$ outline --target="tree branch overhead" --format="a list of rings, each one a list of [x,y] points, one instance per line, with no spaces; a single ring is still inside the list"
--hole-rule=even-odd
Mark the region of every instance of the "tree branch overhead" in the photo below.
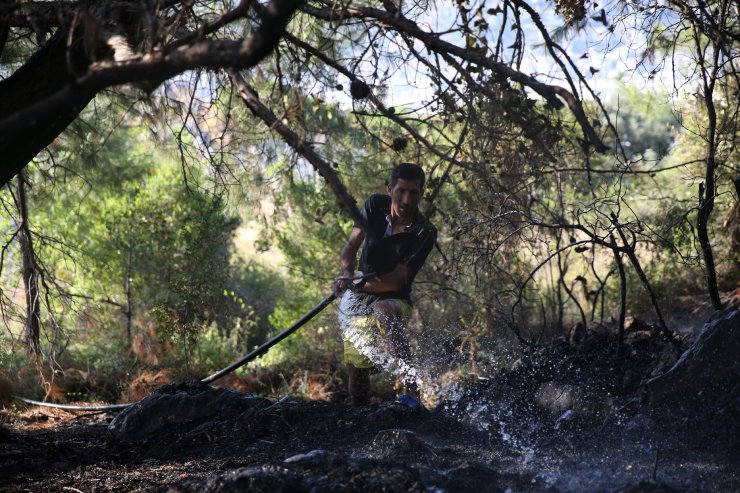
[[[0,82],[0,152],[4,157],[3,166],[0,170],[0,185],[6,183],[63,131],[96,94],[107,88],[130,83],[144,82],[151,90],[163,81],[188,70],[199,68],[219,69],[228,68],[243,68],[255,66],[275,48],[297,6],[297,0],[273,0],[263,11],[259,25],[244,40],[199,40],[171,51],[165,46],[160,50],[135,56],[131,59],[118,62],[115,58],[97,59],[85,47],[85,36],[91,34],[75,24],[59,28],[57,32],[44,46],[10,77]]]

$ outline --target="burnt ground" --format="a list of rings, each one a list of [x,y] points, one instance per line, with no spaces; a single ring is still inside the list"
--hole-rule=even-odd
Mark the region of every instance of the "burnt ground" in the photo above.
[[[584,330],[530,353],[520,364],[465,389],[460,398],[434,410],[410,416],[398,415],[378,404],[354,408],[340,402],[271,400],[198,384],[168,385],[122,414],[76,414],[44,408],[29,408],[0,428],[0,491],[159,491],[163,492],[298,491],[398,491],[605,492],[740,492],[740,384],[736,378],[720,378],[696,391],[678,392],[655,403],[642,389],[644,380],[671,367],[684,348],[676,348],[652,327],[635,323],[628,332],[626,352],[617,359],[613,333]]]

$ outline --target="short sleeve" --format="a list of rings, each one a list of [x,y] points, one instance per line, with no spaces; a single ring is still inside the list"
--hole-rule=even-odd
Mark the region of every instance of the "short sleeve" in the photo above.
[[[360,214],[367,224],[369,222],[369,218],[371,217],[373,208],[373,198],[371,195],[365,202],[362,208],[359,210]],[[355,224],[356,227],[361,228],[361,225]]]
[[[363,206],[359,211],[361,216],[365,221],[367,225],[378,238],[382,238],[386,227],[386,216],[390,210],[390,204],[391,200],[389,196],[380,194],[372,194],[365,202]],[[361,228],[363,227],[355,222],[355,227]]]

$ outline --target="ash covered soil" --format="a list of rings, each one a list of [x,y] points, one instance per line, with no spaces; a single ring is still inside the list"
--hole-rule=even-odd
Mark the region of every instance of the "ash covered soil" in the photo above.
[[[374,491],[629,492],[740,492],[740,387],[735,369],[697,385],[672,384],[671,393],[656,400],[644,384],[650,377],[671,370],[692,341],[676,346],[653,327],[635,322],[626,333],[625,352],[617,359],[614,335],[607,331],[576,330],[570,337],[529,353],[520,364],[459,391],[459,398],[434,410],[411,415],[400,415],[379,404],[353,408],[341,402],[303,401],[286,398],[277,401],[200,384],[167,385],[119,414],[72,413],[44,408],[30,408],[0,429],[0,491],[154,491],[171,492],[294,491],[319,492]]]

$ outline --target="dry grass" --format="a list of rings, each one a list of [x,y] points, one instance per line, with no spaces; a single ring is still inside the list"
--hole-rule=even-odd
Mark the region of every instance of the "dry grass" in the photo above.
[[[144,370],[140,372],[129,385],[127,390],[122,397],[122,402],[130,402],[137,401],[151,393],[158,388],[164,385],[172,382],[172,378],[175,373],[174,369],[170,368],[166,368],[156,372],[151,370]]]
[[[336,384],[337,380],[335,376],[328,371],[324,370],[319,370],[315,372],[310,372],[305,370],[294,375],[289,382],[289,387],[292,393],[298,394],[302,397],[313,400],[332,401],[337,388]]]
[[[137,324],[147,328],[134,334],[131,349],[131,353],[147,366],[152,366],[156,367],[160,364],[162,355],[173,350],[172,344],[168,342],[161,342],[157,336],[154,322],[147,322],[142,318],[137,320]]]
[[[239,376],[233,373],[227,375],[217,381],[213,386],[220,388],[225,388],[244,393],[261,393],[259,394],[269,393],[272,388],[272,382],[268,375],[263,372],[262,374]]]

